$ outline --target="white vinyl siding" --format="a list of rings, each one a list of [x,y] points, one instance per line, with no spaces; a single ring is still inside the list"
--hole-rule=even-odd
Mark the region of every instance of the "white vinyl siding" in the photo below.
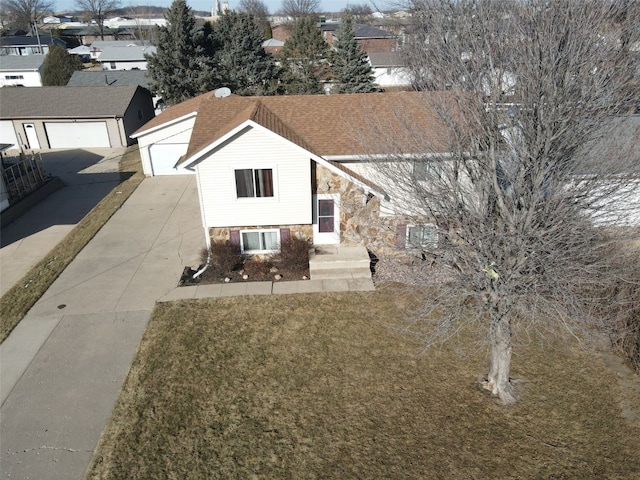
[[[179,151],[184,150],[180,155],[186,153],[195,121],[195,114],[179,122],[138,137],[138,142],[144,174],[148,176],[191,173],[192,171],[181,168],[174,170],[175,161],[168,169],[167,167],[173,159],[168,156],[179,153]],[[161,147],[168,145],[167,150]]]
[[[111,147],[106,122],[46,122],[45,128],[49,142],[50,148],[72,148],[95,147]]]
[[[311,177],[311,161],[307,153],[283,139],[262,129],[250,127],[203,160],[197,165],[199,188],[204,221],[207,227],[253,226],[273,225],[312,224]],[[235,172],[239,169],[272,169],[274,197],[237,198]]]

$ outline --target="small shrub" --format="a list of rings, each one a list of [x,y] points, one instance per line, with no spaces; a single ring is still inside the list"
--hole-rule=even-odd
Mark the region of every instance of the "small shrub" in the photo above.
[[[211,257],[210,264],[210,268],[219,273],[230,273],[241,263],[242,257],[237,246],[228,241],[216,241],[211,244],[210,251]],[[204,264],[206,262],[209,252],[205,249],[202,253],[201,257]]]
[[[269,275],[272,264],[266,261],[257,259],[249,259],[244,262],[243,267],[244,273],[250,277],[248,278],[256,277],[260,277],[264,276]]]
[[[282,268],[295,272],[301,272],[307,270],[309,266],[309,249],[311,246],[311,240],[304,238],[291,237],[290,239],[281,243],[281,250],[277,257],[279,263],[281,264]]]

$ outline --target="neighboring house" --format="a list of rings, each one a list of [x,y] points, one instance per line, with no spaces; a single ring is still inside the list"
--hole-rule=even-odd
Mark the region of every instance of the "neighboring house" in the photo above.
[[[59,38],[45,35],[37,36],[22,36],[0,37],[0,55],[44,55],[48,53],[49,49],[49,45],[54,44],[67,49],[67,43]]]
[[[75,71],[66,85],[75,87],[86,86],[111,86],[138,85],[150,91],[150,78],[145,70],[117,70],[113,71]],[[160,101],[161,97],[154,95],[153,102],[156,114],[160,114],[162,110]]]
[[[262,46],[265,52],[270,55],[274,55],[280,52],[284,46],[284,41],[278,40],[273,38],[263,41]]]
[[[223,96],[216,90],[169,108],[133,135],[138,141],[145,175],[154,175],[195,173],[207,241],[229,240],[246,253],[268,253],[278,249],[280,242],[293,235],[312,239],[315,245],[364,245],[378,249],[414,246],[432,246],[438,237],[432,224],[410,224],[406,218],[392,211],[389,194],[366,176],[372,158],[389,158],[394,148],[381,136],[380,127],[401,142],[405,131],[395,112],[409,113],[416,124],[424,126],[425,136],[431,140],[434,155],[446,155],[445,128],[433,110],[424,109],[426,97],[443,93],[398,92],[394,93],[255,97]]]
[[[147,60],[144,55],[155,55],[156,51],[156,46],[146,46],[130,45],[126,47],[105,47],[97,59],[98,63],[102,64],[103,70],[147,70]]]
[[[373,72],[376,84],[383,88],[411,87],[412,84],[410,72],[406,66],[406,63],[399,52],[371,52],[368,56]]]
[[[45,55],[25,55],[23,56],[15,55],[0,56],[0,87],[18,86],[23,87],[42,87],[41,75]]]
[[[130,145],[134,142],[128,136],[155,116],[150,92],[136,84],[129,86],[73,87],[10,88],[0,89],[0,143],[13,145],[12,149],[23,150],[31,150],[55,148],[117,147]]]
[[[81,45],[67,51],[71,55],[76,55],[84,63],[89,63],[91,60],[91,48],[85,45]]]
[[[396,50],[398,46],[398,36],[393,33],[369,25],[359,24],[354,25],[355,38],[365,53],[378,52],[391,52]],[[340,23],[325,23],[320,25],[323,36],[328,44],[332,47],[338,36],[340,28]]]
[[[105,50],[109,50],[113,48],[119,48],[140,47],[149,46],[148,42],[132,40],[95,40],[89,45],[90,49],[91,59],[96,60],[100,57]]]

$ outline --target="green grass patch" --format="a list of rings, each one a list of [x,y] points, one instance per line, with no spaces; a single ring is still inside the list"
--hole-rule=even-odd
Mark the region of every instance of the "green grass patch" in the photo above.
[[[23,278],[19,281],[0,298],[0,342],[4,341],[9,334],[75,257],[120,207],[137,187],[144,178],[142,171],[138,147],[135,145],[130,147],[120,161],[121,183],[115,188],[103,199],[39,262],[27,272]]]
[[[148,479],[152,478],[233,479],[270,478],[277,479],[554,478],[638,478],[640,459],[638,452],[639,427],[622,419],[618,402],[621,395],[616,379],[595,356],[575,348],[545,349],[519,346],[514,353],[513,376],[523,380],[519,385],[520,402],[506,409],[478,389],[478,379],[487,367],[487,355],[475,346],[474,336],[460,337],[456,343],[421,354],[418,340],[400,332],[402,313],[393,292],[382,290],[371,293],[318,294],[227,298],[157,304],[120,396],[88,470],[86,479]]]

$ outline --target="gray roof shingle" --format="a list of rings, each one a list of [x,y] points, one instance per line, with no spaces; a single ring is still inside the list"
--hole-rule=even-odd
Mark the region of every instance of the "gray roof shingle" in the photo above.
[[[150,79],[147,75],[147,71],[141,70],[113,70],[109,71],[78,71],[74,72],[66,86],[84,87],[89,86],[108,86],[139,85],[148,89],[149,85]]]
[[[37,70],[41,67],[45,57],[45,55],[4,55],[0,57],[0,71],[32,70]]]
[[[128,107],[137,89],[142,87],[136,85],[128,86],[74,87],[61,86],[55,87],[19,88],[0,88],[0,119],[35,118],[89,118],[122,116]]]

